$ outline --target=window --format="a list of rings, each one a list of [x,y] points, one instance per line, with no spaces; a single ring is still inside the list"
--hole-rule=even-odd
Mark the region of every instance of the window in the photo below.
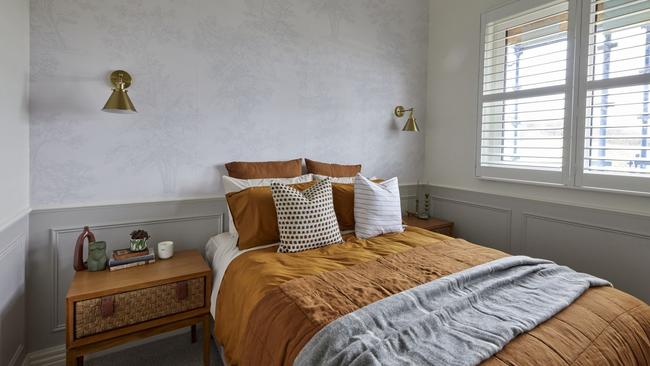
[[[482,16],[482,56],[479,101],[479,132],[477,140],[477,176],[484,177],[646,192],[650,190],[650,0],[565,0],[548,2],[529,0],[519,0]]]

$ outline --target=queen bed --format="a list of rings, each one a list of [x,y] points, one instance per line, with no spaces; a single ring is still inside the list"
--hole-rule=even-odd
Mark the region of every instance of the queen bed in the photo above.
[[[416,286],[477,265],[505,257],[505,253],[416,228],[408,228],[402,233],[385,235],[365,240],[347,234],[345,243],[293,254],[276,253],[276,244],[243,252],[237,249],[235,237],[227,233],[211,239],[205,249],[215,272],[212,307],[215,321],[214,338],[223,348],[227,362],[231,365],[291,365],[307,342],[320,330],[335,319],[373,302]],[[590,288],[573,303],[547,321],[509,342],[502,350],[483,362],[485,365],[650,365],[650,307],[632,296],[608,286]]]
[[[540,259],[509,255],[503,252],[414,227],[402,227],[398,180],[372,181],[360,175],[361,165],[347,166],[307,161],[309,175],[301,175],[301,159],[284,162],[243,163],[237,162],[226,164],[231,177],[223,177],[230,216],[230,231],[211,238],[206,246],[206,256],[211,262],[214,274],[211,304],[214,321],[213,335],[228,365],[394,365],[411,364],[456,365],[650,365],[650,307],[642,301],[611,286],[607,281]],[[355,176],[337,182],[331,178]]]

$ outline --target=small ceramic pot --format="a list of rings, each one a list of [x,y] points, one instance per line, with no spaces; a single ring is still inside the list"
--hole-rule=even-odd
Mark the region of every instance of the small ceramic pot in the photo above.
[[[147,249],[147,240],[149,239],[130,239],[130,249],[132,252],[136,252],[143,251]]]
[[[157,250],[158,257],[161,259],[167,259],[172,257],[174,253],[174,242],[172,241],[165,241],[158,243]]]

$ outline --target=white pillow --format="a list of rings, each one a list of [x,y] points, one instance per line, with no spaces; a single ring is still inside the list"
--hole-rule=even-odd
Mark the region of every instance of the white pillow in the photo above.
[[[355,177],[331,177],[323,175],[314,174],[314,180],[316,180],[321,181],[329,178],[330,179],[332,183],[350,184],[354,184],[354,181]]]
[[[375,183],[360,174],[356,175],[354,185],[354,204],[355,232],[357,237],[363,239],[372,237],[388,233],[403,232],[401,204],[400,199],[399,186],[397,177],[389,179],[380,183]]]
[[[273,178],[251,179],[240,179],[227,176],[222,177],[225,194],[236,192],[252,187],[270,186],[272,182],[275,182],[285,184],[296,184],[309,182],[313,180],[313,174],[306,174],[301,176],[292,178]],[[228,206],[229,232],[236,236],[237,232]]]
[[[353,176],[351,177],[331,177],[323,175],[315,174],[313,174],[314,181],[315,180],[320,181],[326,179],[330,179],[332,183],[347,184],[354,184],[355,178],[357,178]],[[373,177],[369,180],[374,180],[378,178],[374,177]]]

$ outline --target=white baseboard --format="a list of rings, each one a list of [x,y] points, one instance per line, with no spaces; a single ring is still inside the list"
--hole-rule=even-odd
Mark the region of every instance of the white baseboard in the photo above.
[[[23,344],[20,344],[17,348],[14,354],[10,360],[8,364],[8,366],[18,366],[18,362],[21,358],[23,355],[24,348]]]
[[[26,355],[23,362],[22,366],[65,366],[65,358],[66,352],[65,345],[59,345],[52,347],[32,352]]]

